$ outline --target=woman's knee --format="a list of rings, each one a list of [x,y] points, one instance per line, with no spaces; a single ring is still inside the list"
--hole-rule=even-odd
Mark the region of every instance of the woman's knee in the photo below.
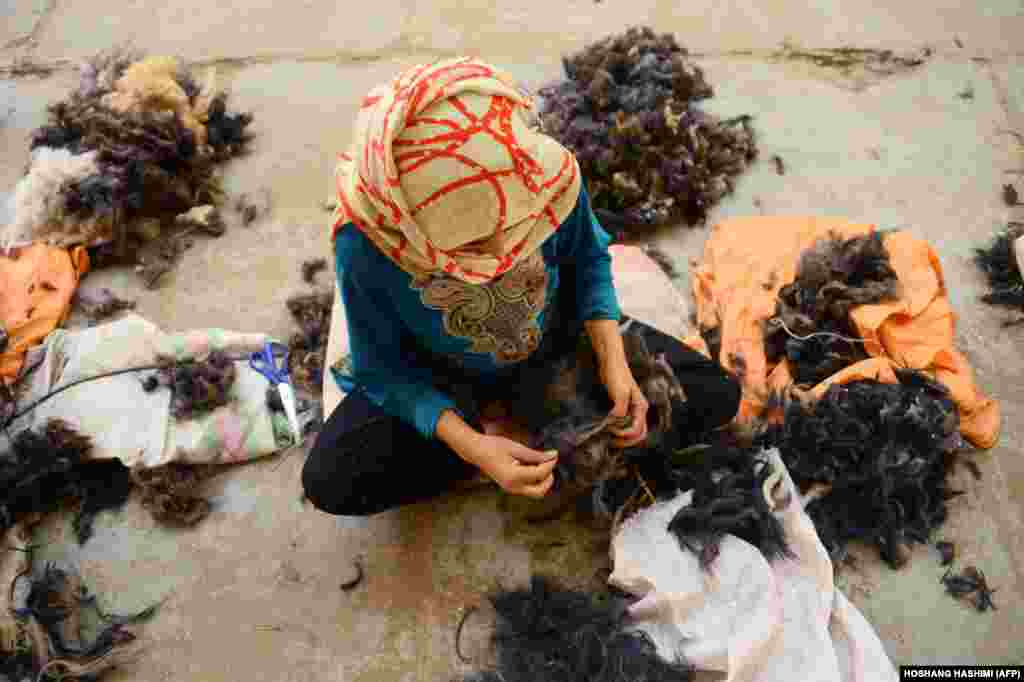
[[[378,512],[368,491],[373,485],[375,465],[380,453],[390,453],[393,428],[388,428],[392,420],[359,392],[348,395],[328,418],[319,432],[303,466],[301,479],[305,497],[315,508],[328,514],[344,516],[365,516]]]
[[[304,464],[301,478],[305,499],[318,510],[328,514],[342,516],[365,516],[374,513],[367,496],[358,494],[357,470],[350,465],[346,466],[349,454],[343,448],[330,447],[318,440],[311,450]]]

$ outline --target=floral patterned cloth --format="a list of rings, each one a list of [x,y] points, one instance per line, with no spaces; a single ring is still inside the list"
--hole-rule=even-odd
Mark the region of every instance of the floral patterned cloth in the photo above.
[[[173,461],[193,463],[228,463],[245,461],[274,454],[291,442],[285,415],[271,412],[266,403],[267,379],[239,360],[232,402],[191,421],[178,421],[171,416],[169,390],[143,391],[141,379],[151,372],[134,372],[98,379],[68,389],[46,401],[12,426],[12,433],[59,417],[94,440],[93,457],[120,459],[127,466],[155,467]],[[24,375],[23,382],[27,387],[19,397],[19,410],[55,389],[79,379],[130,368],[156,364],[163,358],[183,359],[200,358],[217,349],[241,358],[258,349],[270,338],[261,334],[245,334],[219,329],[192,330],[180,333],[166,333],[139,315],[129,314],[115,321],[87,329],[75,330],[58,329],[51,333]]]

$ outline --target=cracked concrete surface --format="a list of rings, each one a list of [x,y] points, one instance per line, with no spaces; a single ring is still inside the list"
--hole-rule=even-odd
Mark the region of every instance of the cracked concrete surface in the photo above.
[[[1023,366],[1019,328],[1001,329],[1005,313],[979,304],[982,280],[970,261],[971,251],[1014,215],[998,196],[1011,168],[1024,168],[1019,141],[1004,131],[1024,129],[1024,62],[1015,43],[1024,26],[1020,2],[910,4],[888,1],[674,3],[667,0],[502,3],[394,0],[365,3],[234,1],[223,4],[67,0],[1,3],[0,63],[26,57],[62,68],[50,77],[0,81],[0,187],[9,192],[27,162],[27,134],[75,80],[68,67],[86,55],[128,40],[153,51],[175,53],[215,70],[239,106],[256,114],[254,154],[229,166],[225,180],[230,193],[271,189],[274,209],[267,219],[245,228],[232,218],[224,238],[198,241],[159,290],[140,291],[132,273],[114,270],[89,274],[85,286],[105,285],[138,297],[141,313],[173,330],[210,325],[285,335],[290,331],[283,300],[299,286],[298,262],[327,252],[326,217],[319,203],[331,193],[333,157],[347,142],[356,105],[367,89],[413,61],[465,51],[495,61],[534,85],[558,75],[560,54],[635,22],[648,22],[697,52],[718,94],[707,106],[724,114],[754,113],[763,157],[711,218],[762,212],[836,215],[912,230],[936,245],[959,320],[959,341],[974,365],[980,386],[1001,401],[1005,427],[998,447],[977,457],[985,478],[961,477],[967,495],[957,499],[941,536],[958,542],[965,561],[979,564],[997,588],[998,612],[977,615],[943,594],[934,551],[919,547],[908,569],[896,574],[865,552],[856,568],[843,571],[840,583],[879,631],[895,663],[1020,663],[1024,658],[1022,600],[1024,565]],[[96,537],[82,549],[74,546],[63,523],[49,525],[47,556],[75,562],[111,606],[129,610],[162,598],[163,608],[144,631],[150,645],[140,661],[114,677],[127,680],[387,681],[440,680],[467,669],[455,656],[452,636],[461,611],[497,582],[519,582],[536,570],[552,570],[584,584],[600,578],[603,543],[566,520],[538,530],[518,523],[496,492],[486,489],[364,520],[336,520],[299,504],[300,453],[230,469],[209,484],[218,509],[195,530],[174,532],[156,527],[135,503],[98,519]],[[924,65],[883,78],[777,58],[783,43],[799,48],[862,47],[912,52],[926,46],[935,53]],[[681,266],[700,254],[707,230],[680,228],[654,238]],[[360,559],[366,581],[351,593],[340,590]],[[787,173],[779,177],[770,157],[783,157]],[[969,85],[974,98],[958,97]]]

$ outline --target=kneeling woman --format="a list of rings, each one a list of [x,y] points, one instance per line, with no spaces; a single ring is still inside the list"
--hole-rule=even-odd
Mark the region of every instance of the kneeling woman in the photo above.
[[[589,334],[615,416],[633,416],[630,427],[616,433],[618,448],[636,445],[646,438],[648,405],[627,364],[618,325],[622,319],[612,279],[608,236],[594,217],[576,159],[567,149],[527,124],[531,103],[506,74],[474,59],[456,59],[415,67],[365,97],[357,117],[354,149],[340,160],[337,173],[338,205],[332,235],[338,282],[347,318],[352,364],[351,374],[332,373],[347,396],[327,420],[303,469],[303,483],[308,499],[322,511],[337,515],[368,515],[440,495],[460,481],[484,474],[511,494],[542,498],[552,487],[555,458],[482,429],[479,411],[460,408],[435,377],[471,388],[475,405],[497,402],[519,372],[574,351],[580,334]],[[729,422],[738,410],[740,387],[720,366],[670,337],[645,328],[649,350],[666,354],[688,398],[673,410],[674,428],[682,438]]]

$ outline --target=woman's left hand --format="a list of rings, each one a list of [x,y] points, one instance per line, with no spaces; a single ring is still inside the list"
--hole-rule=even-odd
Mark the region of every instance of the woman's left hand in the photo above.
[[[647,421],[648,403],[623,356],[622,361],[613,361],[602,367],[601,378],[614,405],[610,415],[619,418],[629,415],[631,419],[630,424],[624,429],[610,428],[616,438],[613,442],[616,447],[623,448],[634,446],[645,440],[648,434]]]

